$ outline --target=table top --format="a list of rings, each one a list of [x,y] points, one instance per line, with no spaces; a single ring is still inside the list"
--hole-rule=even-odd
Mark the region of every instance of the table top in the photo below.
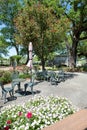
[[[20,78],[16,78],[16,79],[11,80],[14,82],[23,82],[27,79]]]

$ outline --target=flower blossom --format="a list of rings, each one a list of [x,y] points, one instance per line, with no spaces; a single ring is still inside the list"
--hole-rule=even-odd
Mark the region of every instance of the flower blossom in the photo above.
[[[32,113],[30,112],[28,112],[26,116],[28,118],[32,118]]]
[[[4,130],[9,130],[9,126],[5,126],[7,127],[4,127]]]
[[[22,114],[21,110],[18,114],[20,117]]]
[[[11,120],[7,120],[7,124],[11,124]]]

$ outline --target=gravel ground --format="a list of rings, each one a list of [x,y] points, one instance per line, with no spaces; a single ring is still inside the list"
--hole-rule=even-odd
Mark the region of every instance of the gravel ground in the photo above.
[[[49,84],[51,83],[46,81],[38,82],[40,81],[35,81],[34,90],[35,94],[33,95],[36,96],[40,95],[47,96],[52,95],[56,96],[65,97],[69,99],[73,104],[74,105],[79,108],[81,109],[86,108],[87,108],[87,73],[70,73],[66,74],[68,75],[67,79],[63,82],[60,82],[57,86]],[[1,87],[0,89],[0,107],[2,107],[12,104],[22,104],[26,102],[31,98],[33,97],[33,96],[30,92],[30,88],[28,88],[27,95],[25,96],[23,95],[23,90],[22,92],[20,95],[16,93],[15,94],[14,96],[16,97],[15,100],[11,100],[4,104],[3,100],[1,98]],[[21,84],[22,91],[23,89],[24,91],[24,83],[29,81],[26,80],[26,81]],[[11,86],[11,84],[6,84],[5,87]],[[14,88],[17,90],[17,87]],[[9,96],[8,94],[7,97]]]

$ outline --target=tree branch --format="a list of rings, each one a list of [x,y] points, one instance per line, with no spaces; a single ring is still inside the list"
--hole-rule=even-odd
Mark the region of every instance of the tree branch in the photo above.
[[[84,23],[83,24],[87,23],[87,20],[86,20],[82,22]]]
[[[65,11],[65,13],[66,17],[72,21],[73,22],[75,21],[69,17]]]
[[[83,24],[81,28],[81,31],[87,31],[87,24]]]
[[[79,38],[79,40],[83,40],[87,39],[87,35],[86,37]]]

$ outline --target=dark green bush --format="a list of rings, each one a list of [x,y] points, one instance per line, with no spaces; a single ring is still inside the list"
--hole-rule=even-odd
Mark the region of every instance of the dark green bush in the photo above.
[[[83,71],[87,72],[87,62],[83,67]]]
[[[7,71],[2,71],[4,72],[0,71],[0,81],[4,83],[4,84],[7,83],[11,82],[11,72]]]
[[[3,84],[10,83],[12,80],[12,72],[10,71],[6,71],[2,70],[4,71],[0,70],[0,82],[3,82]],[[21,72],[23,73],[19,74],[19,78],[24,78],[24,79],[32,77],[31,76],[31,74],[29,73],[25,73]]]

